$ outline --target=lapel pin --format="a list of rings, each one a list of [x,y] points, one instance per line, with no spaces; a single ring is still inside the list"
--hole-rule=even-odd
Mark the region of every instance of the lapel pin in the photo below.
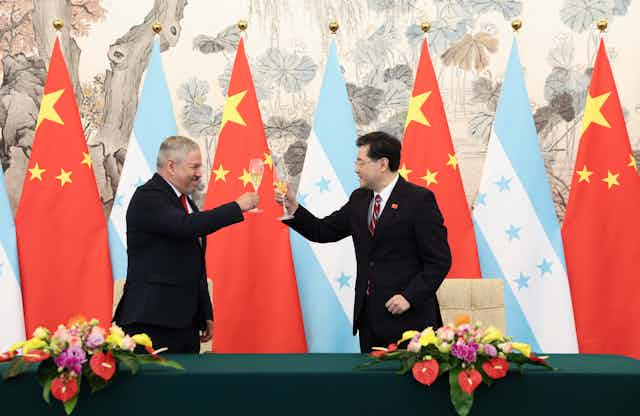
[[[391,208],[395,210],[396,209],[398,208],[398,204],[396,203],[392,203],[391,206]]]

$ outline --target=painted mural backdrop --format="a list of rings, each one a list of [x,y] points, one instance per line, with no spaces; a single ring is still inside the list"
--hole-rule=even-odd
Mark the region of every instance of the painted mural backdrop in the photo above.
[[[207,169],[211,169],[235,48],[241,35],[235,24],[240,18],[250,22],[244,37],[268,139],[278,170],[286,169],[295,182],[301,170],[331,35],[327,27],[332,19],[340,23],[336,41],[359,134],[379,128],[401,137],[423,34],[419,24],[427,18],[432,24],[428,39],[460,165],[468,201],[474,201],[512,38],[511,19],[518,17],[525,23],[518,37],[533,114],[560,220],[564,214],[582,114],[599,35],[594,25],[603,16],[611,22],[605,37],[636,158],[640,155],[640,74],[635,65],[640,59],[635,23],[640,19],[640,5],[632,0],[248,0],[229,2],[206,0],[5,0],[0,3],[0,155],[14,211],[17,206],[32,142],[50,51],[55,34],[50,22],[57,16],[67,22],[60,34],[93,160],[105,211],[109,213],[123,164],[137,105],[138,92],[148,59],[154,34],[150,27],[156,20],[162,24],[161,49],[179,131],[196,139],[206,153]]]

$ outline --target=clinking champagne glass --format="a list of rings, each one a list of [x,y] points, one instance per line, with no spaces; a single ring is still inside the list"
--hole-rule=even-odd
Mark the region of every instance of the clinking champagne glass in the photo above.
[[[258,189],[261,183],[264,170],[264,163],[262,159],[256,159],[251,159],[249,163],[249,172],[250,180],[254,189],[254,192],[258,193]],[[262,212],[262,210],[256,207],[247,212],[258,213]]]
[[[276,169],[274,169],[274,181],[277,192],[283,195],[282,208],[283,206],[283,215],[276,218],[279,220],[286,220],[294,218],[294,216],[288,213],[286,206],[286,197],[288,190],[288,176],[286,172],[286,166],[284,166],[285,172],[282,179],[278,178]]]

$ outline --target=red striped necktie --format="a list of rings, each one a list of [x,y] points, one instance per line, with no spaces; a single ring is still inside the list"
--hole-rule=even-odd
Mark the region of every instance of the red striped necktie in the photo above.
[[[378,221],[380,212],[381,197],[378,193],[378,195],[376,195],[374,199],[374,204],[371,219],[371,221],[369,225],[369,230],[372,236],[373,234],[374,236],[376,226]]]

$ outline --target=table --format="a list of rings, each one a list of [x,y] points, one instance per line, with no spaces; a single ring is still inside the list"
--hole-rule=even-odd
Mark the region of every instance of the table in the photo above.
[[[410,375],[400,376],[394,373],[398,363],[386,363],[382,366],[361,370],[353,369],[367,358],[357,354],[232,355],[205,354],[192,356],[166,355],[184,366],[184,371],[148,366],[135,376],[127,372],[119,373],[111,386],[91,396],[85,384],[74,415],[114,415],[119,414],[153,416],[164,415],[245,415],[383,415],[390,416],[455,414],[449,399],[448,377],[442,377],[430,387],[419,385]],[[602,355],[551,355],[548,361],[558,370],[550,371],[536,367],[526,367],[523,374],[513,367],[508,376],[490,387],[482,384],[476,391],[471,415],[508,415],[635,414],[640,393],[640,361],[620,356]],[[41,389],[34,376],[35,369],[17,379],[0,383],[0,415],[65,415],[62,406],[54,399],[51,408],[42,400]],[[7,366],[3,364],[0,368],[2,373]]]

